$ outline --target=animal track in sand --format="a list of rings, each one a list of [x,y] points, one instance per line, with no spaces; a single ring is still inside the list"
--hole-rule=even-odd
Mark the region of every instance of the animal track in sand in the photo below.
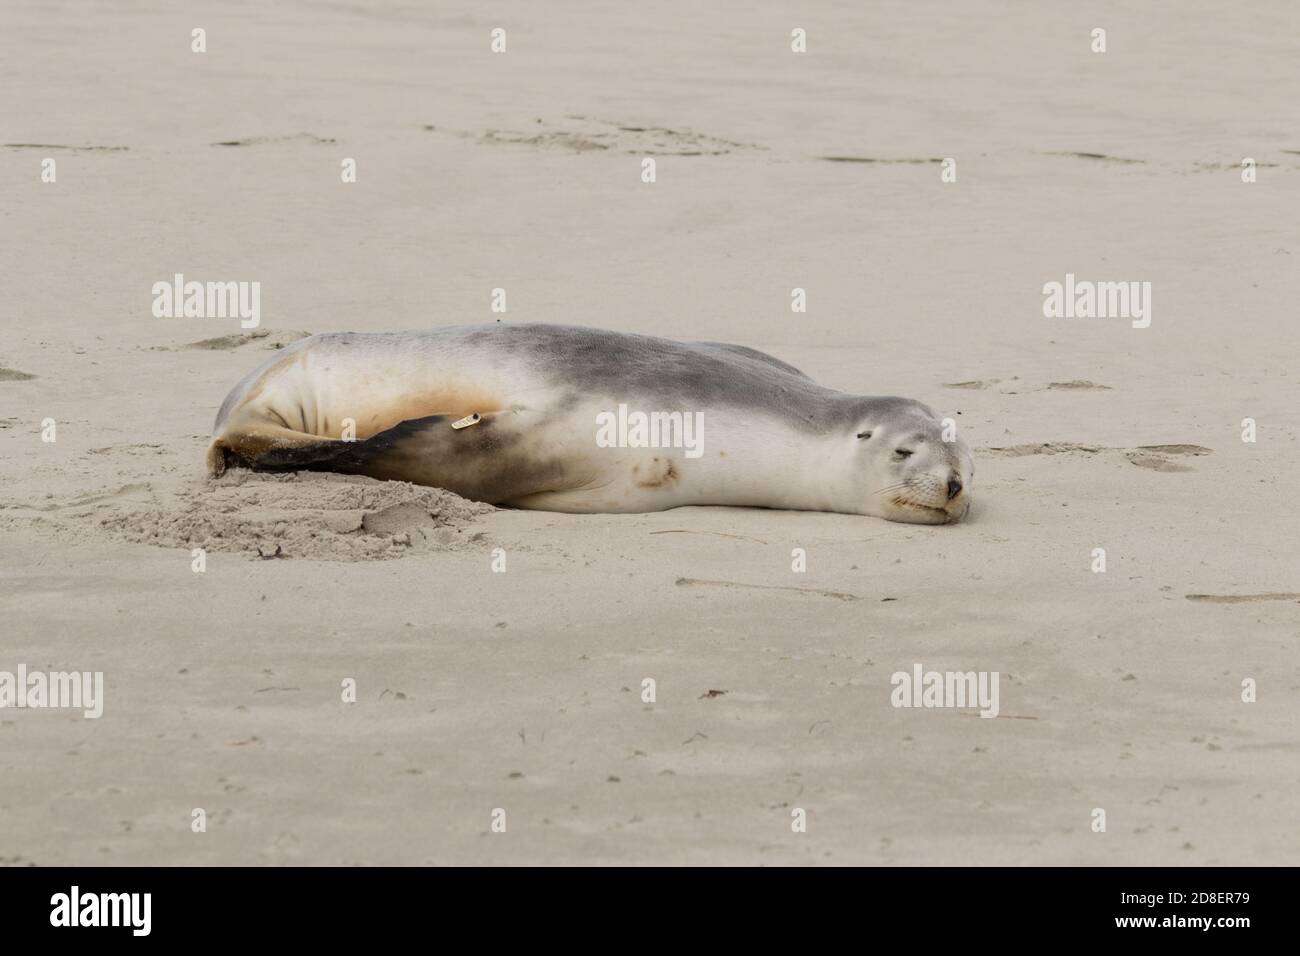
[[[1089,151],[1040,151],[1037,155],[1088,160],[1101,163],[1120,165],[1149,165],[1149,160],[1120,157]],[[1237,161],[1193,161],[1189,170],[1186,166],[1178,170],[1179,174],[1206,172],[1216,172],[1241,169],[1241,163]],[[1255,162],[1255,168],[1277,168],[1282,164],[1278,163]],[[1279,150],[1283,153],[1292,152],[1287,150]]]
[[[312,145],[330,145],[336,142],[333,138],[319,137],[314,134],[302,132],[295,134],[281,136],[259,137],[250,137],[241,139],[222,141],[210,144],[213,146],[226,147],[242,147],[296,141],[304,141]]]
[[[1192,165],[1196,171],[1209,171],[1240,170],[1243,166],[1238,162],[1212,163],[1205,162],[1196,162]],[[1277,168],[1281,164],[1256,162],[1255,168]]]
[[[431,125],[424,126],[424,130],[445,132],[462,138],[477,139],[481,144],[524,146],[540,149],[558,149],[576,153],[610,151],[643,155],[707,156],[724,155],[738,150],[761,149],[757,145],[738,142],[686,129],[633,125],[573,114],[568,114],[559,122],[549,122],[539,118],[533,127],[526,130],[490,129],[476,132],[465,130],[442,129]]]
[[[1065,442],[1047,442],[1003,447],[989,447],[979,450],[983,453],[996,457],[1022,457],[1032,455],[1082,454],[1090,455],[1104,453],[1121,454],[1136,466],[1163,472],[1186,472],[1195,470],[1190,466],[1171,460],[1171,456],[1179,457],[1186,456],[1196,457],[1211,454],[1213,449],[1191,444],[1171,444],[1140,446],[1132,448],[1112,447]]]
[[[166,446],[161,444],[143,443],[112,445],[89,449],[88,453],[96,455],[125,453],[131,455],[146,455],[150,454],[157,455],[166,453]]]
[[[788,586],[778,586],[742,583],[737,582],[679,577],[674,584],[681,587],[714,587],[781,591],[802,593],[817,596],[833,598],[844,601],[852,601],[861,600],[858,595],[819,589]]]
[[[295,330],[274,330],[258,329],[248,332],[236,333],[193,342],[178,346],[153,346],[151,350],[162,351],[197,350],[222,351],[231,351],[256,342],[264,349],[280,349],[293,342],[303,338],[309,337],[311,333]]]
[[[1184,596],[1189,601],[1228,604],[1267,601],[1295,601],[1300,602],[1300,593],[1294,592],[1272,592],[1266,593],[1235,595],[1189,594]]]
[[[1145,164],[1146,160],[1117,157],[1099,153],[1080,151],[1045,151],[1040,154],[1045,155],[1069,158],[1084,159],[1122,164]]]
[[[1000,383],[1002,379],[988,379],[984,380],[974,380],[955,383],[944,383],[942,387],[955,389],[978,390],[982,390]]]
[[[1044,390],[1111,390],[1112,387],[1085,380],[1074,380],[1066,382],[1055,382],[1049,383]]]
[[[1086,380],[1072,380],[1060,382],[1052,382],[1036,390],[1066,390],[1070,391],[1111,390],[1110,386],[1105,385]],[[973,390],[983,390],[1001,383],[1004,379],[992,378],[990,379],[974,380],[952,383],[942,383],[945,388]],[[1018,376],[1013,376],[1008,382],[1020,382]],[[1004,394],[1016,394],[1014,391]]]
[[[123,146],[106,146],[98,145],[78,146],[55,144],[3,143],[3,148],[19,149],[62,150],[78,152],[111,152],[128,151],[129,147]]]
[[[877,157],[838,156],[818,156],[818,160],[837,163],[849,163],[887,165],[905,165],[938,164],[943,162],[943,158],[925,157],[885,158]]]
[[[766,544],[769,542],[750,536],[715,531],[686,529],[666,529],[648,532],[652,535],[669,534],[692,534],[711,535],[755,542],[761,544]]]

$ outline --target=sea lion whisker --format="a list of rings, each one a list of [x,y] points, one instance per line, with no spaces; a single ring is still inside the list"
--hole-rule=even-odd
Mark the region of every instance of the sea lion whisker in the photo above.
[[[909,485],[909,481],[896,482],[895,484],[889,485],[874,492],[873,495],[880,495],[888,493],[892,491],[907,487]]]

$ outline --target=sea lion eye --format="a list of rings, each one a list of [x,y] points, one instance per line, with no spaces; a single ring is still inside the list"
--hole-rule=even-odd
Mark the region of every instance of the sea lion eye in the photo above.
[[[913,454],[913,450],[901,449],[895,449],[894,455],[900,460],[905,459]]]
[[[870,439],[872,435],[872,431],[865,431],[858,433],[856,437],[859,439]]]

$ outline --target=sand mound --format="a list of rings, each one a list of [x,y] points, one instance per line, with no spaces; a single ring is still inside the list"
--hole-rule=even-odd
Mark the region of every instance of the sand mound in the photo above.
[[[319,473],[262,474],[233,469],[221,478],[190,483],[174,491],[160,491],[150,483],[138,483],[60,503],[45,503],[38,522],[52,529],[84,534],[89,521],[111,539],[162,547],[243,553],[252,558],[303,558],[319,560],[352,561],[397,558],[413,554],[481,547],[482,534],[467,530],[477,517],[495,510],[443,490],[394,481],[377,481],[366,477]]]

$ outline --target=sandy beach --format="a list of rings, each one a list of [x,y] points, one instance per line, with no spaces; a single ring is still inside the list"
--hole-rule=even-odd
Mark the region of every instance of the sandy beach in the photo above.
[[[103,672],[103,716],[65,709],[0,709],[0,864],[1293,865],[1300,861],[1300,577],[1290,485],[1299,470],[1300,35],[1291,3],[1263,0],[1239,15],[1220,4],[817,3],[798,13],[767,4],[679,2],[600,10],[575,2],[447,9],[416,3],[13,3],[0,33],[0,277],[0,669]],[[204,455],[217,409],[231,386],[273,351],[309,333],[433,328],[499,320],[579,325],[757,347],[844,392],[915,397],[954,417],[977,456],[974,507],[966,522],[936,528],[840,514],[709,507],[636,515],[571,515],[488,508],[436,489],[327,474],[205,474]],[[1000,674],[1000,713],[893,707],[890,676],[916,666]],[[260,321],[155,317],[151,287],[175,276],[261,283]],[[1148,320],[1045,317],[1044,284],[1081,280],[1150,283]]]

